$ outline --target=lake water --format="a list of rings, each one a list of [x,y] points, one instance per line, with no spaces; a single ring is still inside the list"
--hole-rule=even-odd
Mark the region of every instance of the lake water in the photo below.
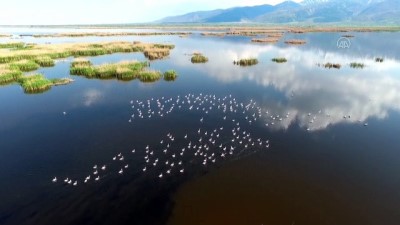
[[[300,38],[308,40],[304,46],[290,46],[281,42],[274,45],[251,43],[249,37],[202,37],[198,33],[182,39],[176,36],[48,38],[26,37],[21,41],[39,43],[57,43],[111,41],[138,41],[176,44],[168,59],[151,61],[151,69],[163,71],[174,68],[180,76],[173,82],[160,81],[153,83],[127,82],[88,79],[74,76],[75,82],[69,85],[56,87],[42,94],[28,95],[17,85],[0,86],[0,224],[7,224],[199,224],[275,224],[342,224],[397,224],[400,219],[400,146],[398,140],[400,129],[400,33],[355,33],[349,49],[341,49],[336,46],[341,33],[287,34],[283,39]],[[199,138],[215,140],[236,150],[222,158],[218,144],[208,144],[210,160],[204,166],[201,159],[187,148],[188,141],[199,146]],[[120,54],[90,57],[94,64],[134,59],[146,60],[141,53]],[[42,68],[38,71],[50,78],[69,76],[70,58],[51,68]],[[263,140],[263,145],[243,147],[237,140],[231,143],[231,130],[240,127],[241,138],[251,134],[252,140]],[[232,61],[247,57],[258,57],[260,64],[250,67],[240,67],[233,65]],[[161,165],[167,160],[176,164],[171,174],[166,173],[168,166],[151,166],[143,160],[146,155],[153,161],[158,157]],[[196,50],[210,58],[207,64],[192,64],[189,57]],[[328,62],[341,63],[342,69],[324,69],[315,64]],[[107,166],[106,171],[98,170],[102,178],[95,183],[92,166]],[[367,66],[363,69],[352,69],[347,65],[351,62],[362,62]],[[165,105],[164,116],[157,115],[157,99]],[[270,61],[275,57],[287,57],[288,63],[278,64]],[[20,33],[52,33],[55,30],[24,30]],[[80,181],[77,186],[65,184],[63,180],[67,178]],[[0,33],[19,33],[13,28],[1,28]],[[180,174],[177,162],[182,160],[185,171]],[[167,142],[171,144],[168,154],[162,152]],[[384,57],[384,63],[375,63],[375,57]],[[90,173],[92,178],[86,185],[83,181]],[[151,103],[150,109],[156,114],[148,114],[148,99]],[[123,162],[117,162],[119,153],[124,156]],[[188,152],[183,156],[179,155],[183,147]],[[148,145],[154,156],[145,151]],[[9,42],[8,38],[0,38],[0,42]],[[167,137],[170,132],[175,140]],[[56,175],[58,182],[51,182]],[[191,111],[189,105],[196,105]],[[123,175],[118,173],[123,167]]]

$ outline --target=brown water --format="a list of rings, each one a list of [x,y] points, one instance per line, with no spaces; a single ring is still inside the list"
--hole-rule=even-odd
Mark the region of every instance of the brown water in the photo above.
[[[279,139],[272,150],[261,152],[241,160],[231,162],[219,169],[184,185],[175,197],[175,207],[169,222],[170,225],[241,225],[245,224],[266,225],[320,225],[397,224],[400,219],[400,210],[398,206],[399,192],[396,187],[400,181],[399,176],[395,174],[398,169],[396,148],[392,146],[383,144],[391,139],[375,131],[358,131],[359,135],[349,135],[349,132],[357,132],[353,128],[348,132],[338,133],[339,129],[333,129],[311,137],[299,134],[290,134],[290,140]],[[377,137],[370,144],[382,145],[378,152],[373,151],[374,147],[368,146],[364,141],[370,134]],[[389,127],[399,131],[395,124]],[[387,157],[380,154],[390,154],[393,158]],[[385,167],[380,163],[386,162]]]

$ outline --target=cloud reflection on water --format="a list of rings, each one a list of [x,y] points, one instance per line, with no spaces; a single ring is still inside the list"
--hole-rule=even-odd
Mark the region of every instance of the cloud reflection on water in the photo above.
[[[83,104],[88,107],[91,106],[96,103],[99,102],[102,96],[102,94],[99,90],[93,89],[89,89],[85,91],[83,95]]]
[[[262,103],[269,111],[282,116],[291,113],[281,122],[275,124],[274,128],[286,129],[292,124],[297,122],[302,127],[312,130],[324,129],[330,125],[344,122],[349,123],[362,123],[371,117],[382,119],[388,116],[389,111],[400,111],[400,78],[395,74],[400,74],[400,63],[392,59],[387,59],[382,63],[376,63],[373,58],[353,57],[335,52],[326,52],[318,49],[306,50],[295,47],[281,48],[271,45],[264,46],[256,45],[239,45],[233,48],[218,42],[218,47],[202,50],[210,59],[210,63],[198,68],[210,76],[223,83],[232,83],[246,80],[268,88],[272,88],[284,95],[284,99]],[[252,67],[241,68],[232,64],[232,61],[244,57],[257,57],[261,63]],[[315,64],[327,62],[338,63],[342,65],[341,70],[320,68]],[[363,69],[353,69],[348,66],[352,62],[362,62],[367,66]],[[288,63],[278,64],[271,62],[272,57],[284,57],[288,59]]]

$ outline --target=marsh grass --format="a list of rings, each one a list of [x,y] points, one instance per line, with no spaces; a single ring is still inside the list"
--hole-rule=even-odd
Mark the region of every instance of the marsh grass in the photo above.
[[[34,62],[37,64],[42,67],[53,67],[55,64],[54,60],[51,57],[47,56],[41,56],[36,58],[35,57]]]
[[[232,62],[236,65],[243,66],[250,66],[258,64],[258,59],[254,58],[249,58],[247,59],[241,59],[237,61]]]
[[[316,64],[321,67],[321,66],[328,69],[334,68],[336,69],[340,69],[341,67],[341,65],[337,63],[329,63],[329,62],[324,64],[320,65],[322,64]]]
[[[192,33],[190,32],[83,32],[76,32],[74,33],[68,33],[48,34],[35,34],[32,36],[36,38],[51,37],[76,37],[95,36],[101,37],[118,36],[147,36],[168,35],[188,35]]]
[[[149,70],[145,70],[140,72],[138,77],[141,82],[154,82],[160,79],[162,76],[161,72],[157,71]]]
[[[375,62],[377,62],[381,63],[385,60],[383,58],[377,57],[376,59],[375,57]]]
[[[200,53],[194,53],[192,57],[191,58],[191,62],[194,63],[204,63],[208,62],[208,58],[203,55]]]
[[[22,61],[15,62],[9,65],[11,69],[19,70],[23,72],[27,72],[32,71],[39,69],[40,65],[31,60],[20,60]]]
[[[278,63],[286,63],[287,61],[287,59],[285,58],[273,58],[272,61]]]
[[[98,65],[99,66],[93,66],[91,62],[86,59],[79,58],[81,59],[77,59],[71,63],[70,72],[71,75],[79,75],[84,76],[88,78],[109,79],[132,80],[140,77],[142,72],[145,72],[145,68],[149,66],[149,62],[127,61],[123,61],[118,63]]]
[[[363,69],[365,66],[363,63],[352,62],[351,64],[350,62],[350,67],[353,68]]]
[[[26,93],[40,93],[48,90],[52,87],[53,83],[52,81],[46,78],[41,74],[33,74],[35,75],[30,75],[22,76],[22,77],[18,79],[18,81]]]
[[[306,41],[305,40],[297,39],[293,39],[289,40],[286,40],[285,43],[288,44],[297,45],[301,45],[306,44]]]
[[[73,62],[71,62],[71,67],[87,67],[92,66],[92,64],[88,59],[84,58],[75,58]]]
[[[10,43],[0,43],[0,48],[5,48],[14,49],[23,48],[25,45],[25,43],[21,42],[12,42]]]
[[[164,73],[164,80],[169,81],[173,81],[177,79],[177,74],[175,70],[169,70],[165,72]]]
[[[162,59],[166,57],[170,54],[170,49],[168,48],[153,48],[145,50],[144,51],[144,56],[150,60]]]
[[[273,37],[269,37],[267,38],[255,38],[251,39],[251,42],[262,43],[275,43],[279,41],[279,38]]]
[[[16,81],[22,76],[22,72],[18,70],[2,69],[0,69],[0,84],[6,84],[11,83]]]
[[[169,44],[158,44],[135,42],[100,42],[98,43],[75,43],[53,44],[44,44],[32,45],[32,49],[24,49],[17,51],[6,51],[0,52],[0,64],[12,63],[12,62],[24,60],[32,60],[44,56],[49,57],[52,59],[58,59],[72,56],[76,57],[87,56],[96,56],[120,52],[124,53],[133,52],[142,52],[150,59],[162,59],[170,54],[170,50],[176,46]],[[11,44],[4,44],[3,47],[9,47]],[[21,44],[17,45],[21,47]]]

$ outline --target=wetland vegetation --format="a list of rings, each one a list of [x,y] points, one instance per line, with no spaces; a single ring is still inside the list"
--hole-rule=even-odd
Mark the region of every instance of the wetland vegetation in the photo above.
[[[356,68],[363,69],[365,66],[365,64],[363,63],[352,62],[351,64],[350,62],[350,67],[352,68]]]
[[[208,62],[208,58],[200,53],[194,53],[192,57],[191,58],[191,62],[194,63],[204,63]]]
[[[306,44],[306,41],[305,40],[297,39],[289,39],[291,40],[286,40],[285,43],[288,44],[297,45],[301,45]]]
[[[266,38],[255,38],[251,39],[251,42],[262,43],[275,43],[279,41],[279,38],[273,37],[270,38],[270,37]]]
[[[150,36],[171,35],[189,35],[193,33],[189,32],[78,32],[74,33],[70,32],[72,33],[67,33],[47,34],[33,34],[32,36],[36,38],[51,37],[76,37],[95,36],[101,37],[120,36]]]
[[[322,67],[329,69],[333,68],[338,69],[342,68],[341,67],[341,64],[337,63],[333,63],[327,62],[329,63],[321,64],[318,63],[317,66]]]
[[[169,70],[165,72],[164,73],[164,80],[169,81],[173,81],[177,79],[177,72],[174,70]]]
[[[278,63],[283,63],[287,62],[287,59],[285,58],[273,58],[272,61]]]
[[[245,59],[241,59],[237,61],[232,62],[236,65],[243,66],[250,66],[258,64],[258,59],[256,58],[247,58]]]
[[[69,57],[96,56],[121,52],[122,53],[141,52],[150,60],[165,58],[175,46],[167,44],[152,44],[137,42],[110,42],[88,43],[71,43],[45,45],[41,44],[26,44],[22,42],[15,42],[0,44],[0,84],[4,85],[18,82],[26,93],[34,93],[47,91],[54,85],[63,85],[71,82],[74,80],[67,78],[49,80],[41,74],[29,75],[23,75],[23,72],[29,72],[34,71],[42,67],[51,67],[55,65],[55,59],[59,59]],[[149,62],[122,62],[115,64],[106,64],[98,66],[93,66],[89,60],[78,58],[71,63],[70,74],[84,76],[89,78],[131,80],[138,78],[140,80],[144,82],[156,81],[162,77],[161,72],[149,70],[144,70],[144,68],[149,66]]]
[[[71,63],[70,70],[70,74],[73,75],[85,76],[86,78],[107,79],[116,79],[126,81],[137,79],[143,82],[153,82],[158,80],[162,78],[163,74],[158,71],[146,69],[150,64],[146,61],[142,62],[136,61],[125,61],[109,64],[111,63],[94,66],[88,59],[79,58]],[[177,76],[175,71],[168,71],[164,73],[164,79],[174,80]]]

